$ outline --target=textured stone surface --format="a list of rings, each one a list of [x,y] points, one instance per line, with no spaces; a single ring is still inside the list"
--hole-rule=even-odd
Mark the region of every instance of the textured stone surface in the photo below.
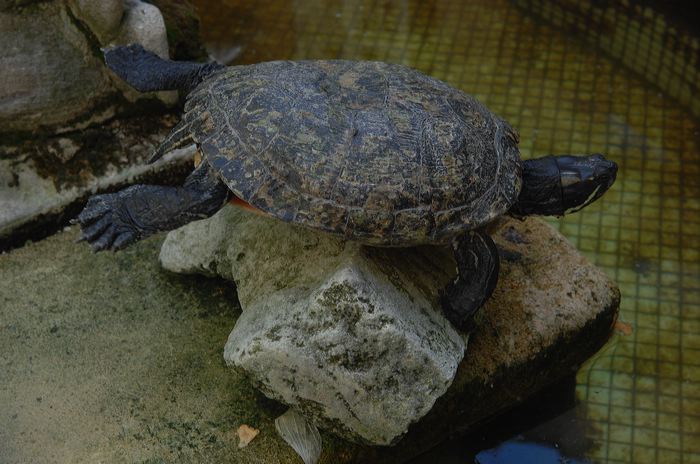
[[[201,61],[207,61],[209,57],[200,37],[200,22],[198,14],[201,12],[188,0],[151,0],[148,2],[158,7],[162,14],[164,19],[168,36],[169,54],[171,59],[178,60]]]
[[[116,42],[122,44],[138,43],[144,46],[144,48],[153,52],[165,59],[169,59],[167,35],[164,20],[159,9],[155,6],[138,0],[124,0],[126,10]]]
[[[20,243],[27,239],[46,236],[78,212],[79,204],[92,192],[115,188],[132,181],[160,181],[184,178],[183,161],[191,158],[191,152],[174,154],[164,163],[146,165],[154,146],[164,138],[173,122],[172,115],[164,114],[168,108],[152,99],[155,94],[162,102],[174,103],[177,92],[159,92],[149,95],[140,94],[115,77],[104,67],[99,49],[122,31],[125,40],[142,42],[158,53],[167,56],[167,41],[162,17],[155,6],[138,2],[129,3],[125,14],[122,0],[100,2],[77,0],[65,3],[57,0],[50,0],[19,8],[0,9],[0,27],[3,43],[0,58],[4,78],[0,80],[0,250]],[[127,105],[139,116],[105,121],[99,127],[93,124],[112,117]],[[41,138],[29,135],[36,131],[44,133]],[[181,5],[180,15],[189,10]],[[174,28],[183,21],[174,21]]]
[[[100,48],[117,43],[139,43],[163,57],[168,57],[168,41],[164,18],[156,6],[137,0],[107,0],[103,1],[81,0],[51,0],[29,4],[20,8],[0,8],[0,34],[3,45],[0,51],[0,66],[3,70],[3,78],[0,82],[0,133],[55,132],[82,128],[108,119],[121,112],[124,96],[129,100],[158,98],[168,105],[175,102],[176,94],[170,91],[143,95],[135,92],[112,75],[103,64]],[[196,50],[197,36],[190,30],[178,32],[177,27],[193,27],[178,16],[170,21],[172,28],[170,34],[177,38],[183,33],[196,43],[191,50]],[[181,17],[193,9],[182,6],[178,12]]]
[[[164,244],[160,260],[168,270],[219,275],[236,281],[243,312],[230,336],[225,352],[226,361],[244,367],[267,395],[299,407],[323,427],[352,438],[391,441],[391,434],[402,432],[396,426],[382,435],[379,431],[387,429],[385,414],[393,407],[402,413],[401,405],[411,410],[411,400],[400,399],[391,385],[355,381],[374,369],[406,373],[415,368],[411,340],[430,345],[432,338],[408,322],[413,317],[439,318],[435,295],[454,274],[454,263],[447,248],[380,249],[345,243],[332,236],[273,220],[229,207],[208,220],[197,222],[170,233]],[[603,311],[605,318],[591,342],[597,345],[607,333],[619,300],[615,286],[551,228],[535,218],[524,221],[506,220],[494,235],[503,257],[499,284],[492,298],[478,315],[477,328],[467,354],[473,361],[462,363],[459,396],[470,390],[469,397],[480,398],[471,411],[458,404],[441,409],[434,421],[440,423],[445,414],[465,415],[464,421],[475,421],[490,414],[481,405],[500,410],[501,404],[484,402],[483,388],[512,368],[517,371],[577,334]],[[401,344],[385,334],[383,325],[370,323],[381,305],[398,321],[392,307],[401,307]],[[533,377],[516,394],[525,396],[553,379],[549,376]],[[380,414],[363,416],[361,425],[355,424],[357,405],[371,405]],[[411,392],[411,375],[396,374],[403,390]],[[552,370],[564,369],[580,352],[561,356],[566,363],[552,365]],[[361,301],[375,301],[373,314]],[[416,385],[425,381],[421,375],[413,375]],[[384,286],[376,282],[388,278],[390,283]],[[503,401],[503,406],[513,403],[513,398]],[[376,293],[367,298],[367,287]],[[582,345],[581,353],[592,350]]]
[[[155,5],[133,1],[44,0],[0,5],[0,65],[3,77],[0,81],[0,249],[40,236],[45,236],[77,212],[77,204],[91,192],[113,188],[138,178],[162,178],[168,176],[172,162],[146,167],[144,161],[150,156],[154,135],[157,143],[167,134],[169,105],[177,100],[177,92],[138,93],[111,73],[103,64],[100,47],[110,44],[119,36],[128,41],[139,41],[162,56],[167,56],[168,46],[163,19]],[[192,43],[192,51],[197,49],[196,20],[186,21],[194,12],[190,4],[179,4],[171,9],[179,15],[171,20],[171,35],[182,38],[183,33]],[[119,120],[124,109],[132,114]],[[179,32],[178,27],[188,28]]]
[[[96,108],[109,93],[114,91],[107,74],[95,49],[98,44],[93,44],[78,27],[63,2],[51,1],[27,7],[17,11],[0,12],[0,28],[3,44],[0,53],[0,67],[3,71],[3,77],[0,81],[0,133],[37,130],[44,126],[68,125],[81,126],[113,116],[115,108]]]
[[[117,32],[124,13],[124,0],[70,0],[68,4],[72,10],[75,16],[79,18],[88,25],[90,29],[97,37],[101,44],[106,44],[113,39]]]
[[[291,225],[234,207],[227,207],[210,221],[201,221],[172,233],[163,246],[160,259],[166,269],[183,272],[214,268],[236,281],[240,300],[244,310],[228,340],[224,354],[227,363],[242,368],[250,374],[269,396],[295,407],[324,428],[351,439],[376,444],[389,444],[406,431],[408,425],[425,415],[450,384],[464,352],[464,341],[435,307],[438,289],[447,283],[450,274],[441,269],[445,254],[431,255],[430,248],[415,250],[385,250],[363,247],[354,242],[345,242],[333,236]],[[433,272],[416,269],[419,264],[430,263]],[[214,249],[203,250],[199,247],[218,243]]]
[[[369,261],[352,254],[319,286],[312,286],[309,294],[297,288],[285,289],[259,298],[245,310],[231,333],[223,356],[229,365],[242,368],[254,378],[268,396],[294,406],[323,427],[347,438],[385,446],[404,433],[409,425],[427,413],[436,399],[446,391],[453,378],[464,351],[464,343],[440,315],[432,311],[424,298],[417,292],[403,293],[407,282],[393,282]]]

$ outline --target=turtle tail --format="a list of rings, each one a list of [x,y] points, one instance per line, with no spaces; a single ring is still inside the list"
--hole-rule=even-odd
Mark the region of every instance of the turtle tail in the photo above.
[[[188,124],[184,124],[184,118],[174,127],[168,135],[161,143],[153,153],[147,163],[152,163],[158,160],[165,154],[173,150],[184,147],[193,143],[192,133],[189,129]]]
[[[210,63],[178,62],[164,59],[153,53],[144,49],[140,44],[133,44],[126,46],[118,46],[104,50],[105,62],[110,69],[138,91],[145,92],[168,90],[179,90],[188,93],[206,77],[215,71],[224,67],[218,63]]]
[[[165,154],[175,149],[182,148],[195,142],[193,135],[197,130],[203,121],[202,113],[197,111],[186,111],[181,119],[156,149],[147,163],[152,163],[158,160]]]

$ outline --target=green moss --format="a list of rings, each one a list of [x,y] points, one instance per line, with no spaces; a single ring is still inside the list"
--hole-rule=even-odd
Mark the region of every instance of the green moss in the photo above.
[[[325,290],[322,294],[319,303],[326,308],[333,317],[333,321],[344,321],[350,333],[355,336],[354,327],[361,319],[366,311],[366,307],[358,301],[357,290],[350,285],[344,282],[342,283],[335,283]]]

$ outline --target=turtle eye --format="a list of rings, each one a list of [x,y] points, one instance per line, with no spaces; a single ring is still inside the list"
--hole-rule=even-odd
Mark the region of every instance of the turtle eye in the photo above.
[[[560,181],[562,187],[568,187],[580,183],[581,179],[578,172],[574,171],[560,171]]]

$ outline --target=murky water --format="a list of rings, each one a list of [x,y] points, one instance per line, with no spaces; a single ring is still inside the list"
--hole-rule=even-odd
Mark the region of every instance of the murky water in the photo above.
[[[555,445],[586,442],[571,451],[577,458],[600,462],[700,462],[700,139],[698,122],[680,103],[664,95],[659,89],[583,42],[537,20],[505,0],[447,1],[234,1],[195,0],[201,11],[203,35],[214,57],[231,65],[277,59],[339,58],[380,60],[407,64],[474,95],[520,130],[523,158],[552,154],[603,152],[620,165],[617,183],[604,198],[576,215],[551,221],[584,253],[618,282],[622,293],[621,319],[633,326],[631,335],[618,335],[578,373],[570,389],[576,399],[549,417],[532,419],[531,411],[510,416],[508,431],[516,441],[547,424],[556,424],[547,435],[531,438]],[[485,436],[456,439],[418,462],[472,462],[479,451],[499,444]]]

